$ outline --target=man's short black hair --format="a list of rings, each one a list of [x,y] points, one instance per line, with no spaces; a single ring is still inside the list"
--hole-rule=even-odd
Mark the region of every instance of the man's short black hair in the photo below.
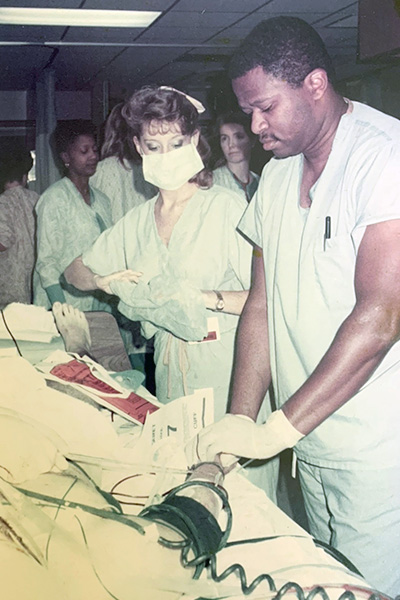
[[[279,16],[262,21],[249,33],[232,57],[229,68],[229,75],[232,80],[244,75],[256,67],[262,67],[266,73],[285,81],[293,87],[299,87],[310,72],[318,67],[325,70],[331,84],[335,84],[335,72],[331,59],[321,38],[315,30],[305,21],[295,17]]]

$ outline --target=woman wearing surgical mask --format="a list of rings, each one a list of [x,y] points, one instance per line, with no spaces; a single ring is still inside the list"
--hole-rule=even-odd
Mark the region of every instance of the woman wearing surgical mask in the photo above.
[[[238,112],[231,112],[219,116],[216,122],[215,129],[218,146],[222,155],[216,162],[216,167],[213,172],[214,183],[218,184],[238,192],[249,202],[257,188],[260,176],[250,170],[250,166],[251,152],[256,139],[250,128],[249,118],[244,113]]]
[[[199,112],[205,110],[199,102],[172,88],[162,87],[145,87],[135,93],[123,107],[122,112],[137,150],[142,158],[144,178],[157,187],[159,192],[147,202],[134,208],[98,239],[93,246],[67,268],[65,274],[67,281],[82,290],[100,289],[118,297],[120,311],[131,320],[140,321],[146,338],[155,335],[156,392],[158,400],[165,403],[202,388],[214,388],[215,418],[220,418],[226,411],[233,358],[234,340],[239,316],[247,297],[250,280],[251,246],[235,229],[247,204],[241,197],[219,186],[212,186],[212,173],[203,166],[209,152],[208,145],[200,133]]]

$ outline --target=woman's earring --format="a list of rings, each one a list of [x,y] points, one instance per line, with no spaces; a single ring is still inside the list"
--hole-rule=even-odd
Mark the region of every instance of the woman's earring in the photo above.
[[[69,163],[64,163],[65,167],[68,169],[70,165]]]

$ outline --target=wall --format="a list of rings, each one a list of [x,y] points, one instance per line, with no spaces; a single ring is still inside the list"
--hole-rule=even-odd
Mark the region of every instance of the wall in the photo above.
[[[27,99],[28,93],[25,91],[0,91],[0,121],[25,121],[27,118]]]
[[[34,94],[23,91],[0,91],[0,121],[24,121],[34,119],[34,105],[35,101]],[[91,95],[90,91],[56,91],[56,109],[57,119],[75,119],[79,118],[86,119],[91,119]]]
[[[400,66],[394,64],[381,67],[366,75],[343,82],[340,86],[341,93],[351,99],[360,101],[380,110],[397,118],[400,118]]]

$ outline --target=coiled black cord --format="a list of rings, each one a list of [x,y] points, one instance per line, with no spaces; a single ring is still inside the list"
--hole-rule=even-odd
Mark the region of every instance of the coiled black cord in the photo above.
[[[162,503],[146,507],[138,516],[166,525],[185,538],[181,541],[172,541],[160,536],[159,543],[171,549],[181,549],[181,561],[184,567],[196,569],[192,578],[198,579],[203,569],[208,565],[211,558],[226,545],[232,526],[232,513],[225,490],[205,481],[198,480],[194,481],[188,481],[178,486],[166,495]],[[222,500],[222,506],[227,514],[227,522],[224,533],[222,532],[214,516],[201,504],[195,500],[185,496],[179,496],[179,492],[190,487],[200,487],[212,490]],[[190,552],[194,555],[194,559],[189,559]]]
[[[248,583],[244,567],[238,563],[233,564],[218,575],[216,565],[216,553],[224,547],[264,541],[278,538],[283,536],[275,536],[231,542],[227,542],[232,527],[232,514],[226,491],[212,484],[202,481],[188,481],[172,490],[165,498],[161,504],[148,507],[141,512],[140,516],[154,520],[170,527],[182,535],[184,539],[180,541],[169,541],[164,538],[158,539],[160,543],[172,549],[181,549],[181,562],[184,567],[195,568],[194,579],[198,578],[205,567],[209,567],[211,579],[218,584],[234,573],[238,577],[243,595],[250,595],[263,581],[267,583],[271,592],[276,592],[273,600],[279,600],[288,594],[295,595],[298,600],[330,600],[328,593],[323,586],[315,586],[309,591],[305,590],[295,582],[285,583],[278,591],[275,582],[271,575],[264,573],[255,578],[252,582]],[[228,522],[224,533],[222,533],[217,522],[204,506],[191,498],[178,495],[181,490],[193,486],[203,486],[214,491],[221,499],[228,516]],[[319,540],[313,540],[316,546],[322,548],[349,570],[360,576],[360,572],[356,568],[345,556],[336,549]],[[350,588],[355,586],[346,585],[345,590],[337,600],[357,600],[355,593]],[[371,591],[368,600],[391,600],[384,595]],[[210,535],[205,535],[205,528],[211,528]],[[194,553],[194,559],[188,560],[189,553]],[[368,588],[362,588],[363,593],[369,594]],[[204,514],[208,512],[208,517],[204,520]],[[199,598],[196,600],[208,600]]]

